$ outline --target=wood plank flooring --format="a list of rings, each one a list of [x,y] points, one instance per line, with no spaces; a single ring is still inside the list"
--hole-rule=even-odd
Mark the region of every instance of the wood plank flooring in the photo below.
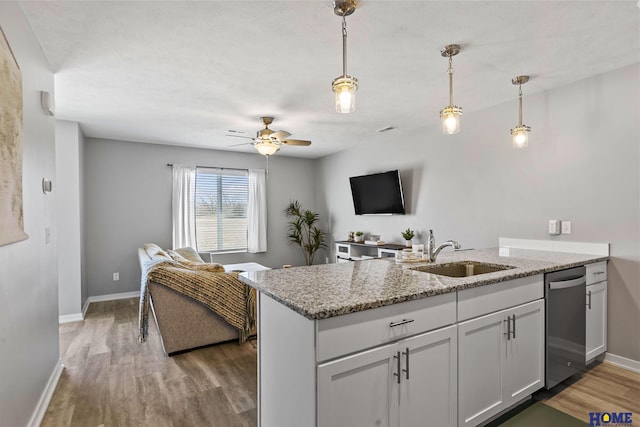
[[[196,350],[169,358],[163,353],[155,323],[151,321],[148,341],[144,344],[137,344],[137,298],[122,300],[92,303],[84,321],[60,325],[61,354],[65,368],[52,399],[42,425],[46,427],[75,426],[175,426],[256,427],[257,367],[256,342],[250,341],[242,345],[232,342]],[[587,372],[580,378],[567,382],[550,392],[537,393],[535,399],[588,423],[589,411],[609,412],[632,411],[635,419],[640,417],[640,375],[605,362]]]
[[[608,362],[603,362],[584,373],[580,378],[572,378],[554,388],[553,393],[543,392],[536,395],[542,402],[556,409],[566,413],[589,424],[589,412],[633,412],[633,419],[640,419],[640,373],[635,373],[621,368]]]
[[[137,315],[138,299],[132,299],[91,303],[85,321],[60,325],[61,354],[65,368],[41,426],[179,426],[256,427],[257,366],[256,341],[250,341],[242,345],[232,342],[200,349],[169,358],[163,353],[155,323],[151,321],[148,341],[144,344],[137,343]]]

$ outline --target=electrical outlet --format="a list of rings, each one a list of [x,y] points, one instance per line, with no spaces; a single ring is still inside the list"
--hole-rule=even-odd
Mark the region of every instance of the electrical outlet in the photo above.
[[[119,272],[114,272],[113,275],[113,281],[119,281]]]
[[[561,224],[561,230],[562,234],[571,234],[572,232],[572,228],[571,221],[562,221]]]
[[[548,225],[548,234],[553,235],[559,235],[561,231],[560,230],[560,220],[549,220]]]
[[[51,240],[51,231],[49,227],[46,227],[45,230],[45,244],[50,244]]]

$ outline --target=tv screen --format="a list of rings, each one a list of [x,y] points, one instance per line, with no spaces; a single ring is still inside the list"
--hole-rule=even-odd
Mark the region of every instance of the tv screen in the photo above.
[[[356,215],[379,214],[405,214],[404,202],[399,172],[398,170],[380,173],[360,176],[350,177],[350,182],[355,212]]]

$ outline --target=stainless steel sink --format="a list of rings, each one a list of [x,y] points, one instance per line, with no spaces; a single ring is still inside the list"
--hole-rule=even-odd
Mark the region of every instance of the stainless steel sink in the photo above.
[[[461,262],[456,262],[419,266],[412,268],[412,270],[451,277],[466,277],[511,269],[516,267],[497,264],[484,263],[473,261],[459,261]]]

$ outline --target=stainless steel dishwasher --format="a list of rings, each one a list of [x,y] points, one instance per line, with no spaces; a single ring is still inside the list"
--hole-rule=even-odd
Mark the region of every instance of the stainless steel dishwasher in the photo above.
[[[586,289],[586,268],[583,266],[545,274],[546,326],[546,350],[545,359],[546,375],[545,388],[549,389],[573,375],[585,370],[586,303],[585,299]]]

